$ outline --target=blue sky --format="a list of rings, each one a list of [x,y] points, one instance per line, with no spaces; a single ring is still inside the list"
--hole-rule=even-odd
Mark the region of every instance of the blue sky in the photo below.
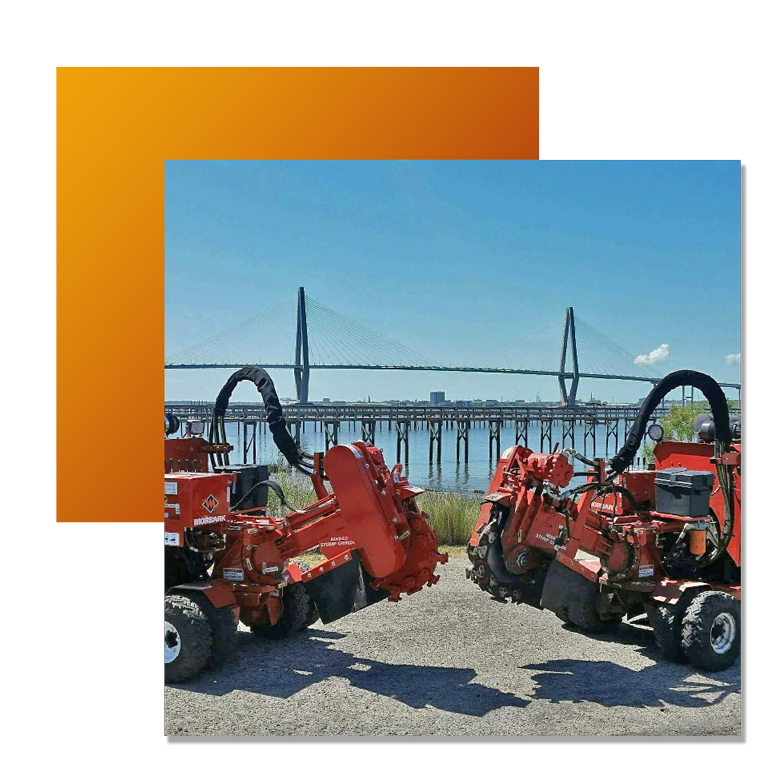
[[[726,356],[740,353],[740,162],[378,161],[167,161],[165,169],[166,297],[166,354],[171,354],[294,296],[299,285],[314,299],[439,363],[511,363],[500,349],[547,326],[549,330],[530,341],[528,361],[556,358],[566,308],[633,354],[647,354],[667,344],[667,360],[646,368],[656,376],[684,367],[704,370],[720,380],[739,382],[740,365],[726,363]],[[426,398],[430,390],[445,390],[448,398],[556,398],[556,378],[467,374],[315,371],[311,380],[311,399]],[[213,398],[229,371],[166,371],[166,399]],[[583,380],[580,394],[630,402],[647,392],[644,384]],[[291,372],[274,371],[280,393],[295,395]],[[276,342],[270,337],[242,338],[245,347]],[[255,398],[240,387],[237,398]]]

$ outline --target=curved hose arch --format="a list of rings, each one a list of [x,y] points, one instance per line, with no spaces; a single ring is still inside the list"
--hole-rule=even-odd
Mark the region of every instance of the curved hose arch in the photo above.
[[[667,393],[681,386],[690,385],[700,390],[709,403],[714,420],[715,432],[715,457],[719,458],[721,454],[727,450],[732,441],[728,406],[726,398],[720,386],[712,377],[700,372],[689,370],[680,370],[669,374],[660,381],[645,400],[623,446],[609,462],[615,474],[622,473],[633,461],[642,441],[651,415]],[[709,566],[722,556],[732,538],[734,525],[732,469],[718,462],[715,467],[724,501],[724,517],[723,534],[713,551],[702,556],[697,565],[699,569]]]
[[[221,389],[216,399],[211,424],[211,443],[226,443],[224,417],[229,405],[231,395],[239,382],[250,381],[255,385],[263,400],[266,413],[266,419],[275,444],[289,464],[306,473],[310,473],[313,466],[313,456],[301,450],[290,433],[284,418],[281,404],[270,375],[264,370],[256,366],[247,366],[233,373]],[[223,453],[223,464],[228,464],[228,454]]]
[[[732,441],[727,400],[719,384],[711,377],[703,373],[691,370],[679,370],[669,374],[658,383],[644,401],[638,416],[625,440],[625,444],[610,461],[612,469],[617,473],[622,473],[633,461],[641,445],[650,417],[667,393],[679,387],[688,385],[697,388],[705,397],[710,405],[714,420],[716,440],[728,446]]]

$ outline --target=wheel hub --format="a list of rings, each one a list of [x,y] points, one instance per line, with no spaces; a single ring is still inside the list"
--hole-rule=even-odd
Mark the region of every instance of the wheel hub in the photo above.
[[[710,634],[710,640],[711,646],[717,654],[724,654],[730,650],[736,639],[736,623],[734,618],[729,612],[721,612],[715,619],[711,627]]]
[[[181,646],[181,640],[180,635],[175,627],[170,623],[165,620],[164,635],[164,648],[165,664],[170,663],[174,661],[180,652]]]

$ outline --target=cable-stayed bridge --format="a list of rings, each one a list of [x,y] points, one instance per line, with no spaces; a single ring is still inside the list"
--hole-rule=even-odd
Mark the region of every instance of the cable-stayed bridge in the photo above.
[[[222,369],[256,365],[269,369],[293,369],[295,376],[297,399],[304,404],[309,401],[309,383],[311,370],[327,369],[456,372],[549,376],[558,378],[562,404],[574,406],[580,380],[584,378],[645,382],[654,384],[663,378],[652,376],[646,368],[636,363],[636,357],[579,317],[575,320],[573,307],[566,310],[563,331],[560,321],[552,321],[538,331],[493,350],[489,365],[478,359],[455,364],[440,364],[309,297],[301,286],[298,291],[297,305],[291,300],[286,300],[235,325],[168,356],[165,369]],[[721,383],[722,387],[740,389],[740,383]]]

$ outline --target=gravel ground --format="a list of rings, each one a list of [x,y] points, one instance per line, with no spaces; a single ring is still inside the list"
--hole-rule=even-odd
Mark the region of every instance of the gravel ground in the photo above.
[[[616,633],[593,638],[565,628],[552,614],[524,606],[497,604],[464,577],[467,557],[451,555],[449,564],[438,569],[442,580],[434,587],[394,604],[383,602],[324,627],[320,621],[297,638],[275,643],[254,639],[247,629],[240,628],[238,654],[222,669],[165,689],[166,734],[172,737],[199,736],[493,736],[696,735],[741,736],[740,664],[722,673],[708,675],[662,660],[654,647],[651,632],[640,619],[622,624]]]

